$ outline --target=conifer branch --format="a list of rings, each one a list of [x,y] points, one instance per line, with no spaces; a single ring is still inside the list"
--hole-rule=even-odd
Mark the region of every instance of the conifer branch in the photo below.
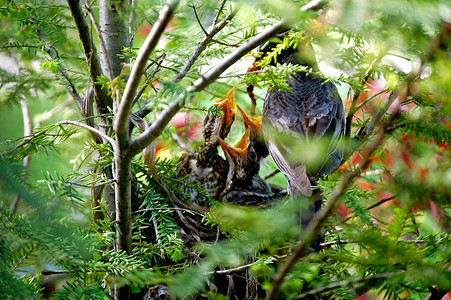
[[[362,162],[361,166],[356,167],[354,170],[348,172],[344,177],[340,185],[333,190],[331,196],[326,205],[326,206],[319,211],[310,222],[304,232],[304,236],[301,236],[301,242],[294,248],[292,253],[279,269],[273,278],[272,286],[268,291],[266,299],[276,299],[278,291],[285,277],[297,262],[316,235],[324,221],[328,216],[337,202],[341,197],[345,191],[353,181],[355,177],[359,175],[360,171],[366,167],[370,162],[370,158],[372,154],[380,145],[384,141],[385,130],[391,122],[390,118],[390,122],[386,122],[385,126],[383,126],[368,148],[366,156]]]
[[[130,144],[130,153],[133,155],[137,154],[160,135],[165,127],[176,113],[184,106],[186,100],[192,97],[194,92],[200,91],[206,87],[220,76],[223,72],[251,50],[269,39],[284,28],[285,22],[280,21],[264,32],[254,37],[238,48],[197,80],[184,91],[180,94],[178,98],[171,103],[168,108],[159,115],[154,123],[133,142]]]
[[[304,251],[316,235],[320,228],[321,224],[327,217],[336,203],[356,176],[358,176],[361,170],[366,168],[370,162],[370,157],[383,141],[385,133],[393,121],[397,116],[401,101],[399,101],[392,110],[393,112],[387,120],[381,124],[379,131],[367,149],[367,154],[360,165],[345,175],[341,184],[331,192],[332,194],[326,206],[320,210],[310,222],[305,231],[305,235],[299,244],[295,247],[285,263],[279,269],[273,278],[272,285],[267,294],[266,299],[276,299],[279,288],[285,277],[302,255]],[[421,74],[429,58],[433,56],[439,47],[443,35],[432,41],[429,51],[426,55],[422,57],[421,63],[417,69],[409,74],[405,80],[399,84],[397,89],[391,94],[375,115],[365,131],[365,138],[369,136],[380,121],[395,99],[402,99],[411,93],[411,87]]]
[[[361,283],[369,281],[373,281],[381,279],[385,279],[390,278],[397,275],[399,273],[395,273],[391,272],[390,273],[376,274],[377,275],[367,276],[367,277],[348,280],[346,280],[330,284],[323,287],[312,290],[305,293],[303,293],[297,297],[295,298],[298,299],[305,299],[310,297],[316,295],[332,290],[349,286],[350,285]]]
[[[74,84],[73,84],[62,63],[58,61],[58,71],[61,75],[66,83],[66,87],[69,92],[73,98],[76,104],[80,111],[82,111],[83,102]],[[30,15],[29,19],[31,23],[35,26],[35,30],[41,41],[44,42],[44,46],[43,46],[45,50],[51,58],[55,60],[60,58],[57,51],[50,45],[49,41],[38,25]]]

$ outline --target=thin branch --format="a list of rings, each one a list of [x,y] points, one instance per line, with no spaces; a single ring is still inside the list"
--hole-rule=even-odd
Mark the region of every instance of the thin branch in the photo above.
[[[195,5],[193,4],[192,6],[194,13],[196,19],[200,27],[206,36],[208,36],[208,33],[203,26],[201,22],[197,13],[197,11]]]
[[[62,63],[58,61],[58,71],[62,76],[66,82],[66,86],[69,92],[72,96],[76,104],[80,111],[82,110],[82,99],[79,94],[75,86],[70,79]],[[44,43],[43,47],[50,57],[55,60],[59,58],[59,56],[55,48],[51,46],[49,41],[46,36],[41,30],[37,23],[36,23],[32,17],[29,17],[30,22],[35,26],[35,30],[39,37]]]
[[[105,134],[99,130],[95,128],[80,122],[68,120],[62,120],[64,121],[60,121],[54,124],[56,126],[64,124],[69,124],[73,125],[87,129],[92,132],[102,137],[103,139],[111,144],[113,148],[113,151],[116,147],[116,145],[115,140]]]
[[[145,82],[141,88],[137,93],[133,100],[133,102],[132,106],[138,101],[142,94],[148,86],[150,83],[150,82],[154,77],[160,70],[161,64],[163,62],[164,58],[166,55],[167,54],[163,53],[158,57],[159,61],[160,62],[155,62],[156,66],[155,68],[152,72],[147,78]]]
[[[24,135],[26,136],[31,134],[32,132],[32,120],[30,116],[27,102],[24,96],[22,96],[21,103],[24,127]],[[10,213],[14,214],[16,212],[18,205],[21,200],[21,194],[18,192],[15,197],[10,207]],[[23,159],[23,164],[26,169],[30,166],[32,155],[30,154]]]
[[[139,52],[135,62],[133,65],[129,79],[125,88],[119,108],[113,125],[120,147],[122,148],[127,145],[129,137],[128,135],[129,121],[129,115],[140,81],[141,78],[145,70],[148,59],[155,48],[160,38],[171,18],[178,4],[179,0],[169,0],[165,5],[159,15],[159,17],[145,41]]]
[[[191,85],[184,92],[180,94],[178,98],[171,103],[168,108],[159,115],[154,123],[130,145],[130,154],[134,155],[138,153],[159,136],[172,117],[182,108],[186,100],[192,97],[193,92],[197,92],[202,90],[215,80],[227,69],[243,56],[251,50],[266,41],[279,32],[284,28],[285,23],[282,20],[271,27],[266,31],[256,36],[238,48],[219,63],[202,76]]]
[[[219,19],[221,13],[224,7],[226,2],[227,2],[227,0],[223,0],[219,8],[217,13],[214,18],[213,23],[213,25],[216,25]]]
[[[345,127],[345,137],[349,137],[351,133],[351,129],[352,121],[354,114],[358,111],[357,104],[358,99],[360,96],[360,91],[355,91],[348,114],[346,118]],[[365,84],[369,79],[371,75],[372,74],[376,64],[379,62],[382,57],[378,56],[371,64],[369,68],[366,71],[362,79],[362,83]],[[368,99],[364,102],[366,103],[370,100]],[[375,97],[370,97],[371,99]]]
[[[366,208],[366,210],[369,210],[378,206],[379,206],[384,203],[394,199],[396,197],[392,196],[394,197],[389,197],[385,199],[383,199],[372,205]]]
[[[300,10],[301,12],[311,10],[319,10],[323,8],[329,1],[327,0],[312,0],[312,1],[304,5]]]
[[[144,209],[138,210],[133,212],[133,214],[136,214],[149,211],[164,211],[168,210],[181,211],[187,212],[198,215],[202,217],[205,217],[205,215],[197,211],[184,208],[176,207],[163,207],[161,208],[156,208]]]
[[[266,73],[268,71],[264,70],[256,70],[258,71],[253,71],[245,73],[238,74],[226,75],[224,75],[217,78],[219,79],[233,78],[238,77],[245,76],[249,75],[254,74]]]
[[[30,254],[34,251],[35,247],[35,245],[33,245],[31,249],[23,256],[11,270],[10,272],[12,273],[22,264],[25,259],[27,259]]]
[[[263,179],[266,180],[274,176],[280,172],[280,171],[281,170],[277,169],[273,171],[264,176]]]
[[[256,264],[256,262],[252,262],[254,263],[251,263],[237,267],[229,269],[219,270],[212,271],[207,274],[228,274],[240,271],[245,270]]]
[[[366,210],[370,210],[374,208],[383,204],[384,203],[394,199],[396,197],[392,196],[394,197],[389,197],[385,199],[383,199],[370,206],[366,208]],[[351,216],[350,216],[341,222],[340,224],[342,224],[350,220],[350,219],[354,217],[354,215],[353,215]]]
[[[89,188],[98,187],[110,184],[110,183],[114,183],[117,181],[114,179],[113,179],[97,184],[91,185],[87,185],[79,183],[69,181],[65,181],[65,183],[66,183],[77,186]]]
[[[350,280],[346,280],[330,284],[323,287],[312,290],[302,294],[297,297],[296,299],[303,299],[308,298],[311,296],[316,295],[332,290],[344,287],[355,284],[382,279],[385,279],[390,278],[399,274],[400,273],[395,273],[392,272],[388,273],[378,274],[362,278],[359,278]]]
[[[62,270],[49,270],[46,269],[42,270],[41,274],[44,275],[50,275],[67,274],[73,273],[76,271]]]
[[[132,48],[133,46],[134,33],[132,33],[132,26],[133,22],[135,19],[135,13],[137,4],[137,0],[132,0],[130,1],[129,2],[130,9],[129,22],[128,20],[129,26],[129,36],[130,34],[129,46],[127,47]]]
[[[237,11],[236,9],[233,9],[219,24],[213,23],[209,31],[210,32],[205,32],[206,36],[204,38],[199,44],[186,63],[180,71],[176,75],[174,79],[175,82],[182,80],[194,64],[197,59],[200,55],[206,48],[208,44],[212,41],[213,37],[225,27],[229,21],[233,18]],[[219,11],[218,14],[219,16]]]
[[[359,110],[370,101],[376,97],[382,94],[383,93],[387,93],[388,91],[389,90],[385,89],[369,97],[357,106],[355,108],[355,112],[354,110],[353,114]]]
[[[171,132],[171,136],[172,138],[180,148],[187,152],[191,154],[193,153],[192,149],[185,143],[177,133],[173,132]]]

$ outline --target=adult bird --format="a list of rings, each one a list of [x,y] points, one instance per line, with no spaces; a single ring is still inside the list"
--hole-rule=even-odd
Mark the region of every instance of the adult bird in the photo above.
[[[203,130],[204,142],[193,154],[184,153],[179,160],[179,164],[176,171],[176,177],[180,179],[184,177],[186,181],[197,183],[200,187],[204,187],[207,195],[202,194],[197,188],[189,188],[188,193],[191,202],[202,205],[208,204],[208,198],[219,199],[220,195],[224,188],[228,170],[228,163],[218,153],[218,148],[219,144],[218,137],[223,139],[228,135],[237,111],[234,94],[235,90],[233,87],[225,96],[214,101],[213,106],[218,110],[208,114],[204,120],[204,126]]]
[[[343,136],[345,119],[343,103],[335,85],[320,76],[316,75],[319,71],[313,49],[309,40],[305,38],[297,42],[297,47],[289,46],[283,48],[275,43],[271,43],[263,49],[263,54],[273,52],[277,48],[278,54],[276,55],[277,63],[284,64],[302,65],[310,68],[313,72],[296,72],[286,79],[289,90],[275,88],[267,92],[263,107],[263,130],[269,152],[279,170],[286,176],[288,192],[294,199],[300,196],[312,196],[313,191],[312,187],[319,178],[331,173],[340,166],[343,154],[340,144]],[[316,206],[313,210],[310,203],[308,210],[300,215],[302,225],[306,226],[320,205],[320,194],[316,191]],[[276,65],[274,58],[269,64]],[[286,45],[292,45],[289,43],[282,43]]]

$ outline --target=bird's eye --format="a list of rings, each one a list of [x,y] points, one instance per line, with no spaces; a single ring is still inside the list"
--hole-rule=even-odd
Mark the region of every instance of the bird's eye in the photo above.
[[[254,159],[256,156],[257,155],[253,152],[250,152],[249,155],[251,159]]]

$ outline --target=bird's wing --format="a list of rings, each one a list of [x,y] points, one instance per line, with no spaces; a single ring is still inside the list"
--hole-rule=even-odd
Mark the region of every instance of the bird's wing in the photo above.
[[[319,176],[332,171],[340,165],[343,155],[343,151],[339,148],[343,136],[345,124],[345,117],[343,105],[339,94],[335,85],[331,82],[324,83],[323,79],[313,77],[309,80],[300,81],[304,84],[299,84],[293,85],[293,94],[297,97],[305,97],[304,102],[304,124],[307,139],[311,141],[316,138],[320,138],[324,141],[328,141],[327,148],[327,152],[324,158],[324,163],[319,172]],[[328,170],[323,170],[326,164],[330,164],[325,168]]]
[[[306,196],[312,196],[312,191],[311,184],[306,171],[306,166],[302,164],[300,165],[295,165],[291,163],[286,159],[285,160],[286,155],[292,155],[294,154],[281,154],[280,144],[276,142],[270,137],[268,140],[268,149],[270,154],[279,170],[286,176],[288,185],[289,192],[291,195],[295,195],[299,192]],[[283,148],[285,153],[287,149]]]
[[[267,142],[268,150],[276,165],[279,169],[287,178],[289,193],[295,195],[300,193],[309,197],[312,193],[310,181],[308,177],[305,165],[299,162],[299,156],[296,150],[298,145],[289,141],[305,140],[305,129],[302,118],[302,114],[297,113],[303,111],[303,107],[298,107],[300,104],[292,99],[294,95],[276,90],[268,93],[265,103],[264,121],[266,129],[264,133]]]

